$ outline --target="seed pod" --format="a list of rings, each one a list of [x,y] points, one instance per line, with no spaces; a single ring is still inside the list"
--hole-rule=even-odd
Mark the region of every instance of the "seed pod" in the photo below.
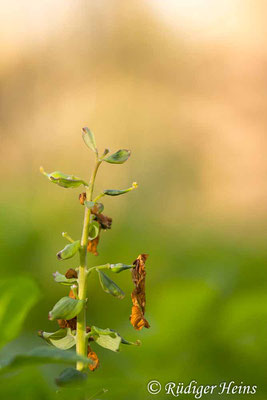
[[[107,189],[102,192],[106,195],[112,196],[116,196],[124,194],[132,190],[137,188],[138,186],[139,185],[135,182],[133,182],[131,187],[126,189],[119,190],[115,189]]]
[[[75,188],[80,186],[81,185],[88,186],[88,184],[80,178],[76,177],[72,175],[65,174],[59,171],[55,171],[51,173],[46,173],[42,167],[40,167],[40,172],[44,174],[51,182],[55,183],[60,186],[66,188]]]
[[[103,161],[114,164],[121,164],[128,160],[128,159],[130,156],[131,152],[130,150],[122,149],[123,150],[119,150],[115,153],[103,159]]]
[[[67,245],[66,245],[64,249],[57,253],[57,258],[60,260],[68,259],[72,257],[76,254],[80,247],[80,242],[79,240]]]
[[[85,143],[87,146],[88,147],[96,153],[97,153],[96,143],[95,140],[94,135],[91,130],[87,128],[89,127],[85,127],[83,128],[82,129],[82,133],[83,139]]]
[[[61,319],[68,320],[72,319],[80,313],[83,307],[85,301],[83,300],[78,300],[68,297],[63,297],[55,304],[53,308],[49,313],[49,320]]]
[[[111,294],[111,295],[116,297],[120,299],[123,299],[125,295],[125,294],[115,282],[111,280],[108,276],[101,271],[99,270],[97,270],[99,275],[99,280],[103,290],[107,293]]]
[[[125,270],[127,270],[133,268],[133,266],[131,265],[127,265],[120,263],[116,263],[118,264],[110,264],[110,267],[109,267],[112,272],[119,273]]]

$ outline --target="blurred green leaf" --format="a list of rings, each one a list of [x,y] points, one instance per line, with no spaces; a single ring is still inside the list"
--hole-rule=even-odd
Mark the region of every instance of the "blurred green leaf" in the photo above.
[[[121,164],[128,160],[128,159],[130,156],[131,152],[130,150],[122,149],[120,150],[119,150],[115,153],[111,155],[110,156],[103,159],[103,161],[110,163],[117,164]]]
[[[96,153],[97,153],[96,143],[95,141],[94,134],[90,131],[88,127],[84,127],[83,129],[82,127],[82,133],[83,139],[85,143],[87,146],[88,147]]]
[[[110,294],[114,296],[120,298],[118,299],[123,299],[125,295],[123,291],[120,289],[118,285],[105,274],[102,271],[98,270],[97,269],[99,276],[99,280],[102,287],[105,292]]]
[[[53,275],[55,282],[60,283],[63,285],[72,285],[76,283],[77,282],[77,278],[71,278],[67,279],[65,275],[58,273],[60,272],[54,272]]]
[[[39,331],[39,336],[43,338],[46,342],[60,349],[65,350],[72,348],[76,343],[75,336],[71,334],[71,330],[69,329],[59,329],[58,331],[51,333],[46,332],[42,331]]]
[[[17,368],[27,365],[49,363],[58,363],[71,364],[80,361],[86,364],[92,364],[92,360],[88,358],[77,355],[72,351],[68,351],[46,346],[41,346],[43,347],[38,347],[28,352],[16,355],[11,358],[4,360],[0,361],[0,373],[6,372],[10,369]]]
[[[65,386],[72,385],[80,384],[88,378],[88,376],[86,373],[79,371],[74,368],[70,367],[65,369],[60,373],[60,374],[58,378],[56,378],[56,384],[61,387]]]
[[[137,184],[136,182],[133,182],[132,186],[129,188],[121,190],[113,189],[106,189],[102,192],[106,195],[111,196],[116,196],[124,194],[131,191],[139,186]]]
[[[80,241],[78,240],[65,246],[61,251],[57,253],[57,258],[60,260],[68,259],[72,257],[76,254],[80,247]]]
[[[89,228],[89,239],[92,240],[96,238],[98,236],[99,232],[99,225],[97,221],[94,221],[90,223]]]
[[[80,178],[76,177],[72,175],[65,174],[59,171],[55,171],[51,173],[46,173],[42,167],[40,167],[40,171],[52,182],[62,187],[67,188],[75,188],[80,186],[81,185],[88,186],[88,185],[85,181]]]
[[[79,314],[83,308],[84,300],[79,300],[73,299],[67,296],[61,298],[54,306],[52,310],[49,313],[49,320],[62,319],[70,320]]]
[[[40,296],[38,287],[33,280],[25,277],[15,277],[11,279],[4,279],[0,284],[0,327],[1,325],[0,333],[0,347],[12,340],[19,334],[22,325],[29,311],[38,300]]]

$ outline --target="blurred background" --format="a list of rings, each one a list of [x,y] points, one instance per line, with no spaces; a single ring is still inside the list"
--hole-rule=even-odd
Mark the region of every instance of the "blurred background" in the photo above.
[[[142,0],[56,1],[10,0],[1,4],[0,120],[1,142],[0,153],[1,175],[0,240],[1,277],[30,276],[39,286],[42,297],[29,315],[19,338],[0,351],[2,356],[41,344],[36,330],[54,331],[57,324],[47,321],[47,314],[59,297],[66,294],[66,289],[54,283],[51,273],[77,266],[78,258],[59,263],[55,255],[66,244],[60,233],[66,231],[77,240],[80,236],[83,210],[78,201],[79,189],[66,190],[48,182],[38,171],[41,164],[48,172],[59,170],[88,179],[93,163],[92,155],[81,139],[81,127],[88,126],[94,131],[99,149],[132,149],[132,155],[125,165],[102,165],[95,190],[129,187],[134,180],[140,184],[138,190],[121,197],[105,199],[105,214],[113,218],[113,228],[101,236],[98,257],[89,256],[90,265],[121,262],[130,263],[142,252],[149,253],[147,264],[147,318],[151,325],[150,330],[134,331],[129,322],[132,286],[130,275],[126,272],[114,278],[127,294],[123,302],[102,292],[95,275],[89,281],[88,323],[104,328],[108,327],[116,330],[129,340],[141,339],[142,347],[125,347],[118,355],[95,346],[102,367],[90,376],[93,391],[103,387],[110,390],[103,398],[137,400],[153,398],[146,392],[146,384],[156,378],[164,385],[169,381],[189,383],[193,379],[205,385],[234,380],[239,384],[258,385],[257,394],[246,398],[266,399],[267,329],[266,216],[267,212],[266,104],[267,98],[266,2],[262,0]],[[55,390],[53,379],[62,367],[48,366],[14,375],[0,385],[7,398],[47,398]],[[212,399],[233,397],[212,395]],[[166,398],[163,393],[156,398]]]

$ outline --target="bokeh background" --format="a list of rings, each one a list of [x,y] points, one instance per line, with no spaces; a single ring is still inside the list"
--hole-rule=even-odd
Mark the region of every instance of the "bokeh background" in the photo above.
[[[90,375],[92,392],[104,387],[110,390],[103,398],[137,400],[153,398],[146,391],[146,384],[156,378],[164,385],[169,381],[189,383],[193,379],[203,384],[214,384],[232,380],[258,386],[257,394],[242,396],[247,399],[266,399],[267,331],[266,216],[267,212],[266,105],[267,95],[266,4],[265,0],[143,0],[55,1],[12,0],[1,3],[0,123],[1,139],[0,153],[1,175],[0,239],[1,277],[29,276],[38,284],[42,296],[27,318],[20,336],[0,351],[2,356],[28,349],[41,343],[36,333],[39,328],[51,332],[57,325],[47,320],[47,313],[66,289],[53,282],[52,273],[76,266],[79,259],[58,262],[55,255],[65,244],[60,232],[67,231],[76,239],[80,236],[83,210],[78,201],[79,189],[65,190],[49,183],[39,172],[40,164],[49,172],[57,170],[87,178],[91,170],[93,158],[81,139],[81,127],[88,126],[94,131],[99,148],[130,148],[133,154],[125,165],[103,165],[98,176],[97,189],[128,187],[134,180],[139,183],[139,189],[122,197],[105,199],[105,213],[113,218],[113,229],[102,235],[98,257],[89,257],[90,266],[110,262],[132,262],[140,252],[150,253],[147,263],[147,318],[152,326],[138,333],[129,324],[132,283],[126,271],[115,278],[127,295],[122,302],[102,292],[95,276],[90,279],[88,317],[90,323],[103,328],[111,327],[130,340],[142,339],[142,347],[126,347],[118,354],[96,348],[102,367]],[[49,366],[22,371],[1,383],[1,392],[9,399],[48,398],[55,389],[53,379],[62,367]],[[233,397],[214,394],[212,399]],[[166,398],[163,393],[154,398]]]

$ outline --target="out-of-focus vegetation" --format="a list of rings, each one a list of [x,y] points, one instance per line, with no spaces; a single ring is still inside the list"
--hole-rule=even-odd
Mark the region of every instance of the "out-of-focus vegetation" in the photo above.
[[[79,189],[67,190],[48,184],[39,173],[40,164],[48,171],[59,170],[87,178],[93,163],[81,139],[80,128],[86,124],[95,132],[100,146],[131,148],[133,154],[124,168],[103,166],[99,174],[98,188],[124,188],[137,179],[140,188],[131,196],[105,200],[105,212],[114,219],[112,230],[102,235],[98,257],[91,256],[89,262],[93,265],[109,262],[132,262],[141,251],[149,253],[147,264],[147,317],[151,325],[150,330],[135,332],[129,322],[132,284],[128,275],[118,275],[118,283],[126,293],[125,301],[103,296],[96,277],[90,278],[89,288],[91,301],[88,305],[88,321],[97,326],[115,329],[130,340],[142,339],[142,347],[126,347],[118,354],[97,349],[101,365],[90,377],[88,393],[92,394],[104,387],[110,391],[100,398],[137,400],[150,397],[145,388],[149,380],[157,379],[163,384],[170,381],[189,383],[192,379],[208,384],[232,380],[258,386],[257,394],[245,399],[265,400],[267,393],[265,372],[267,363],[266,186],[266,115],[265,111],[266,51],[250,41],[242,41],[242,32],[257,31],[259,39],[266,29],[262,19],[263,2],[254,1],[250,24],[236,16],[240,31],[228,39],[199,41],[197,35],[187,40],[186,32],[174,33],[170,27],[158,19],[145,2],[111,0],[95,4],[79,1],[55,32],[43,37],[36,45],[21,47],[6,57],[0,69],[1,172],[0,244],[1,280],[33,279],[43,295],[27,317],[22,334],[0,351],[2,358],[40,345],[37,330],[53,331],[57,324],[45,320],[47,313],[66,290],[53,281],[51,273],[72,267],[72,261],[58,262],[55,255],[64,243],[60,233],[65,230],[78,240],[83,210],[78,201]],[[55,396],[54,379],[64,366],[28,367],[1,379],[1,397],[9,399],[49,399]],[[71,396],[63,391],[59,396]]]

